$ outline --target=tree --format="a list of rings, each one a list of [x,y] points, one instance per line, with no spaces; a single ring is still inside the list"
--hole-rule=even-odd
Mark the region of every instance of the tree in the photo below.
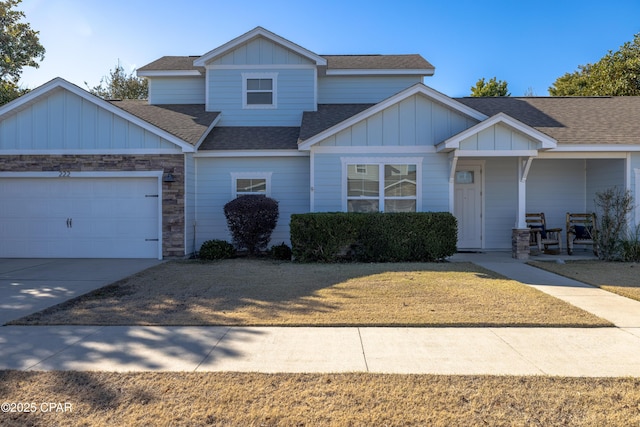
[[[479,79],[476,83],[475,86],[471,87],[471,97],[480,97],[503,96],[510,96],[507,86],[507,82],[502,80],[498,81],[495,76],[488,81],[490,82],[485,82],[484,78]]]
[[[640,32],[634,36],[633,42],[626,42],[615,52],[610,51],[596,63],[577,66],[578,70],[572,73],[567,73],[557,79],[549,89],[549,95],[554,96],[640,96]]]
[[[38,61],[44,60],[45,49],[39,42],[38,31],[33,30],[28,23],[20,22],[25,16],[24,12],[13,9],[23,0],[6,0],[0,2],[0,106],[24,94],[27,90],[19,87],[18,83],[24,67],[39,67]]]
[[[148,80],[135,76],[133,71],[129,76],[125,72],[123,67],[118,63],[113,70],[111,70],[109,75],[102,78],[99,85],[90,88],[85,81],[89,92],[104,99],[147,99],[148,95]]]
[[[18,86],[11,81],[6,81],[0,80],[0,105],[3,105],[19,97],[28,92],[28,89],[24,89]]]

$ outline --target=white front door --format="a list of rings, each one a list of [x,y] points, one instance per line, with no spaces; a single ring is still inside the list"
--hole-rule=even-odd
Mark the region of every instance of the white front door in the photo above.
[[[158,256],[160,238],[158,234],[160,197],[157,178],[103,178],[0,178],[0,257],[57,258],[77,257],[82,258],[154,258]]]
[[[458,249],[475,249],[482,248],[482,169],[480,165],[459,165],[456,168],[454,188],[454,214],[458,222]]]

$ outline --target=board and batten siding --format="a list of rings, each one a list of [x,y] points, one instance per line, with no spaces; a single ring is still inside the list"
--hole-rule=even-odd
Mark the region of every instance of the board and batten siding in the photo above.
[[[170,104],[205,104],[205,76],[200,77],[148,77],[149,85],[149,103],[153,105]]]
[[[476,122],[469,118],[421,95],[413,95],[363,120],[316,144],[318,146],[389,146],[392,153],[391,146],[433,146],[454,135],[476,124]]]
[[[318,79],[318,103],[325,104],[377,103],[415,84],[423,81],[422,76],[325,76]]]
[[[224,205],[235,197],[233,192],[232,173],[271,173],[271,197],[279,202],[279,218],[277,226],[272,235],[270,245],[275,245],[283,242],[290,244],[289,222],[291,214],[309,212],[309,157],[294,156],[293,157],[235,158],[196,158],[197,175],[196,228],[196,246],[198,250],[204,241],[212,239],[220,239],[231,241],[223,210]]]
[[[41,98],[34,103],[26,106],[14,114],[6,117],[0,123],[0,150],[13,151],[24,153],[37,151],[84,150],[117,150],[121,149],[144,150],[168,149],[173,151],[180,152],[176,145],[71,92],[61,89]]]
[[[480,151],[493,150],[497,151],[506,150],[536,150],[538,144],[533,139],[524,135],[501,124],[496,124],[489,127],[466,138],[460,142],[460,150],[476,150]]]
[[[314,212],[332,212],[343,211],[346,202],[343,190],[346,184],[346,173],[343,159],[348,159],[348,163],[352,163],[358,159],[362,159],[362,163],[382,163],[386,164],[403,163],[408,159],[422,159],[418,163],[421,169],[421,181],[419,185],[420,197],[420,203],[417,207],[417,211],[449,211],[449,192],[448,188],[449,172],[449,162],[446,154],[407,152],[402,154],[330,153],[314,153],[313,157],[314,165],[314,180],[313,184]]]
[[[234,49],[211,62],[212,66],[241,65],[314,65],[310,60],[272,41],[262,37],[258,37],[240,45]]]
[[[206,107],[210,111],[221,111],[222,115],[218,126],[300,126],[303,111],[312,111],[316,109],[315,100],[315,69],[310,68],[306,69],[268,68],[270,69],[212,69],[208,71],[209,98]],[[243,73],[261,73],[276,74],[276,108],[243,108]]]

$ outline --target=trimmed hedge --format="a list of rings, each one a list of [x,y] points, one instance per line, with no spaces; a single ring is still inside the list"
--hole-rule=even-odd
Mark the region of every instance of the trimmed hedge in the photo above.
[[[419,213],[313,213],[292,215],[290,225],[292,249],[295,260],[306,262],[335,262],[342,261],[379,262],[438,261],[454,254],[457,249],[457,220],[452,214],[444,212],[423,212]]]

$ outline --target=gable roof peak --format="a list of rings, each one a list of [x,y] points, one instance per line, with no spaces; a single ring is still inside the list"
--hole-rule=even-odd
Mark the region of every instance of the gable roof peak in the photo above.
[[[224,54],[249,41],[259,37],[265,38],[315,62],[318,65],[326,65],[327,62],[325,58],[286,39],[260,26],[258,26],[248,32],[208,52],[193,61],[194,66],[205,66],[215,58]]]

